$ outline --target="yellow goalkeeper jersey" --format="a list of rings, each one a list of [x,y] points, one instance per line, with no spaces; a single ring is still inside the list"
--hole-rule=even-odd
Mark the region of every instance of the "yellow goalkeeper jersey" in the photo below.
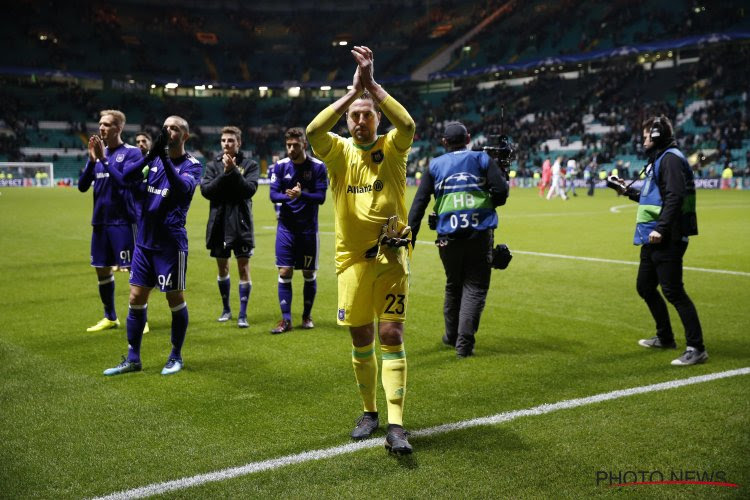
[[[402,222],[406,224],[407,214],[405,198],[406,178],[406,165],[410,146],[403,150],[399,149],[393,139],[397,131],[393,129],[379,138],[370,146],[356,145],[350,137],[346,139],[332,133],[327,133],[333,144],[328,153],[320,158],[327,164],[331,190],[334,198],[336,219],[336,268],[338,274],[355,262],[364,260],[366,251],[376,245],[383,226],[390,216],[397,215]]]

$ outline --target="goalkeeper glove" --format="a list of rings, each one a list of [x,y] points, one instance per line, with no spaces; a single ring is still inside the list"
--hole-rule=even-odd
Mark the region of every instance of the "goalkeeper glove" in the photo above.
[[[379,244],[395,248],[406,246],[411,242],[409,238],[411,231],[410,226],[405,225],[399,221],[397,216],[394,215],[389,218],[386,224],[382,226],[381,234],[379,238]]]

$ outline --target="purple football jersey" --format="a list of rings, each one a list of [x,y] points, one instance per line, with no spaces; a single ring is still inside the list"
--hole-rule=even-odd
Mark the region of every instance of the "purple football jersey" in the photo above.
[[[179,158],[171,160],[179,179],[186,186],[186,191],[183,195],[176,186],[171,186],[164,168],[173,168],[169,165],[164,166],[159,158],[154,159],[149,170],[145,185],[145,191],[141,205],[141,216],[138,221],[137,245],[152,250],[168,250],[176,248],[181,251],[188,251],[187,235],[185,225],[186,218],[196,186],[199,182],[202,170],[200,162],[191,155],[187,154]]]
[[[300,164],[296,164],[289,158],[282,159],[273,166],[273,174],[270,186],[270,197],[272,202],[281,204],[279,219],[279,225],[293,232],[318,232],[318,208],[325,200],[326,191],[328,186],[326,167],[324,163],[308,155],[306,161]],[[295,188],[298,182],[303,190],[301,196],[293,200],[286,195],[285,190]]]
[[[84,192],[88,190],[92,183],[94,188],[94,205],[92,219],[92,225],[113,225],[130,224],[136,221],[136,214],[132,195],[126,186],[119,184],[110,174],[101,162],[97,160],[96,163],[88,162],[79,179],[78,187],[80,191]],[[116,170],[121,173],[127,165],[142,162],[142,154],[139,148],[124,143],[112,149],[105,148],[105,155],[110,168]]]

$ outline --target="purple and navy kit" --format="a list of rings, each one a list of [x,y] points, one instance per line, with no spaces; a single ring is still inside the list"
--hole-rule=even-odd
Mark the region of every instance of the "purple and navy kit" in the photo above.
[[[90,248],[91,266],[101,268],[113,266],[117,266],[125,268],[131,267],[131,261],[133,254],[136,229],[136,223],[131,224],[115,225],[93,225],[91,244]]]
[[[327,171],[324,163],[307,155],[306,161],[297,165],[288,157],[274,164],[270,188],[270,197],[272,202],[280,204],[276,241],[276,267],[292,267],[297,269],[312,270],[317,269],[319,248],[318,233],[318,206],[324,202],[327,188]],[[296,199],[291,199],[284,193],[288,189],[293,189],[298,183],[302,188],[301,195]]]
[[[199,183],[202,169],[200,162],[192,156],[186,154],[178,158],[172,159],[155,158],[151,163],[146,178],[146,182],[136,180],[143,177],[138,168],[130,169],[126,176],[135,190],[140,190],[140,216],[138,220],[138,232],[130,279],[131,284],[148,287],[158,286],[162,292],[185,289],[188,244],[185,226],[186,217],[196,187]]]
[[[200,162],[191,155],[187,154],[177,159],[170,159],[171,165],[164,166],[160,158],[153,159],[146,181],[138,188],[144,190],[141,205],[141,216],[138,221],[137,245],[152,250],[176,249],[182,251],[188,251],[188,243],[185,225],[187,213],[196,187],[199,183],[202,169]],[[171,186],[164,168],[173,168],[181,181],[182,186]]]
[[[318,270],[319,243],[319,235],[316,233],[309,233],[293,232],[286,230],[279,226],[276,236],[275,250],[277,267],[289,267],[301,270]]]
[[[141,163],[143,157],[139,148],[124,143],[112,149],[105,148],[105,154],[108,164],[107,168],[99,161],[94,162],[89,161],[81,174],[78,183],[78,189],[82,192],[86,192],[93,182],[94,188],[94,205],[92,219],[92,225],[121,225],[134,223],[137,219],[132,195],[126,187],[119,180],[117,176],[111,176],[108,169],[116,170],[120,175],[126,167],[134,164]]]
[[[307,155],[305,162],[296,165],[290,158],[284,158],[275,164],[270,186],[270,197],[272,202],[281,204],[279,216],[279,229],[285,229],[292,232],[313,233],[318,232],[318,206],[324,202],[328,184],[327,179],[327,171],[324,163]],[[288,189],[293,189],[298,183],[302,186],[302,194],[296,199],[292,200],[284,193]]]

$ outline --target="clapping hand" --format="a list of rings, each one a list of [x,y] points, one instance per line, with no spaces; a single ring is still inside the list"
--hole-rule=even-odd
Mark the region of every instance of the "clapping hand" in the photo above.
[[[357,70],[355,73],[355,82],[354,87],[357,88],[356,81],[358,76],[362,87],[368,91],[375,84],[374,75],[374,56],[372,50],[365,46],[354,46],[351,52],[358,66]]]
[[[364,88],[361,81],[360,74],[360,72],[359,65],[356,69],[354,74],[352,86],[354,91],[355,91],[358,96],[362,94],[364,92]]]
[[[289,198],[293,200],[299,198],[301,194],[302,190],[301,184],[298,182],[294,188],[285,190],[285,193]]]
[[[231,171],[236,168],[235,157],[230,156],[230,155],[225,153],[222,157],[222,161],[224,166],[224,171],[225,173],[229,173]]]
[[[88,147],[89,155],[92,162],[97,160],[104,161],[104,147],[101,139],[98,135],[92,135],[89,140]]]

